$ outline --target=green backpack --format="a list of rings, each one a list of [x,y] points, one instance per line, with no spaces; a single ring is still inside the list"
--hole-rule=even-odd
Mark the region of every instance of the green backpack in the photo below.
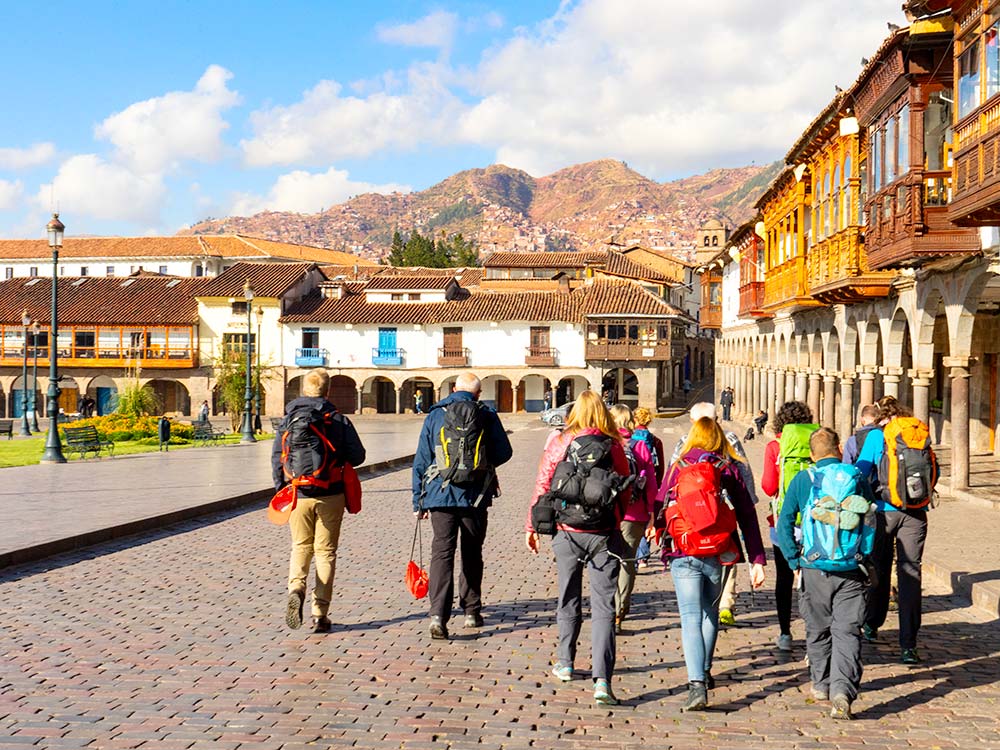
[[[793,478],[801,471],[809,468],[812,464],[809,442],[811,436],[820,426],[816,424],[788,424],[783,426],[779,444],[779,480],[778,497],[776,501],[772,503],[775,520],[780,514],[786,492]]]

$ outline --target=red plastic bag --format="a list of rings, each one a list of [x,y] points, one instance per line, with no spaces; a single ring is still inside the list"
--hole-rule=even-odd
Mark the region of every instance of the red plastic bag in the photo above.
[[[422,536],[420,530],[421,522],[418,516],[416,521],[410,559],[406,567],[405,580],[408,589],[415,599],[421,599],[427,596],[429,588],[429,580],[427,572],[422,566]],[[416,551],[419,539],[419,564],[413,558],[415,549]]]
[[[362,506],[362,493],[360,480],[354,467],[346,463],[343,467],[342,477],[344,488],[346,510],[350,514],[357,514],[361,512]]]

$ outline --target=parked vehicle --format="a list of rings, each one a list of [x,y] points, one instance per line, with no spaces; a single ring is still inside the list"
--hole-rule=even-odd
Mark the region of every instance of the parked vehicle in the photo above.
[[[569,414],[575,402],[571,401],[556,407],[550,408],[541,412],[540,419],[544,423],[554,427],[560,427],[565,425]]]

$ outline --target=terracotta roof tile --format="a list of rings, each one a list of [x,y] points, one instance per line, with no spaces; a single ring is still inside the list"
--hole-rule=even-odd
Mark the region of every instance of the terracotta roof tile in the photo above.
[[[607,264],[602,273],[627,278],[639,279],[659,283],[674,283],[677,279],[660,272],[655,268],[637,261],[627,256],[617,252],[609,252]]]
[[[242,262],[232,266],[219,276],[208,280],[198,295],[204,297],[242,297],[244,285],[249,277],[256,296],[277,298],[283,295],[303,278],[310,271],[317,268],[314,264],[304,263],[252,263]]]
[[[455,282],[455,275],[416,275],[412,276],[398,275],[381,275],[372,279],[367,285],[368,290],[443,290]]]
[[[63,277],[58,280],[59,324],[115,324],[190,325],[198,321],[198,308],[195,295],[208,283],[208,279],[174,279],[162,277],[131,277],[126,279],[110,277]],[[39,277],[31,279],[17,278],[0,283],[0,323],[19,325],[23,310],[27,308],[29,316],[47,326],[50,319],[51,278]]]
[[[483,261],[483,268],[582,268],[592,265],[603,265],[608,255],[604,251],[529,252],[504,251],[496,251]]]

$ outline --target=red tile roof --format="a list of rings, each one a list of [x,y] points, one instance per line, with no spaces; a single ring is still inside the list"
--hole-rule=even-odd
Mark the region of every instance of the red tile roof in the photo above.
[[[244,285],[249,280],[257,297],[279,298],[300,281],[311,271],[318,268],[315,264],[305,263],[289,263],[285,264],[240,262],[232,266],[219,276],[208,280],[198,295],[202,297],[233,297],[242,298]]]
[[[208,283],[208,279],[180,279],[142,276],[125,278],[101,277],[63,277],[58,280],[59,324],[137,325],[190,325],[198,321],[198,307],[194,296]],[[23,310],[27,308],[29,316],[48,326],[50,319],[51,278],[39,277],[33,279],[17,278],[0,283],[0,323],[20,325]]]
[[[603,251],[526,252],[508,251],[496,251],[483,261],[483,268],[584,268],[591,265],[603,265],[607,258],[607,253]]]
[[[650,266],[646,265],[618,252],[609,252],[607,264],[602,273],[619,277],[637,279],[658,283],[676,283],[676,279],[665,274]]]
[[[367,283],[367,290],[443,290],[456,281],[454,275],[421,275],[417,276],[397,275],[389,275],[381,274]]]

